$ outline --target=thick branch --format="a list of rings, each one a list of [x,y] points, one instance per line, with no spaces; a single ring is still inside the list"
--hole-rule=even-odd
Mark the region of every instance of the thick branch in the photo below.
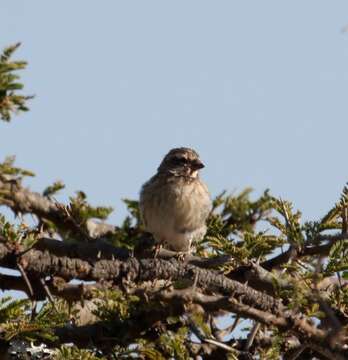
[[[0,178],[0,192],[1,194],[0,203],[9,207],[16,213],[29,214],[27,213],[34,214],[40,218],[43,218],[51,221],[65,231],[73,231],[83,237],[87,235],[91,238],[96,238],[101,237],[107,234],[115,232],[116,227],[108,224],[96,222],[92,220],[88,220],[84,228],[80,228],[68,214],[67,214],[65,206],[44,196],[37,192],[33,192],[26,188],[22,187],[19,181],[11,180],[7,181],[3,178]]]
[[[63,279],[55,277],[45,283],[52,295],[63,298],[68,301],[72,302],[75,301],[91,299],[93,296],[93,292],[98,289],[104,289],[111,286],[111,283],[79,284],[72,284],[66,283]],[[21,291],[27,294],[33,300],[41,301],[46,299],[47,295],[44,288],[38,278],[34,277],[29,278],[33,291],[33,297],[29,292],[25,280],[20,276],[16,276],[0,274],[0,290],[12,290]]]
[[[93,261],[100,259],[117,259],[124,260],[130,257],[130,253],[127,249],[114,246],[102,240],[98,240],[91,242],[71,241],[67,240],[63,241],[47,238],[42,238],[34,245],[34,249],[44,252],[48,252],[53,255],[60,257],[78,258],[82,260]]]
[[[329,339],[328,332],[318,328],[311,324],[309,320],[302,316],[295,314],[290,311],[285,311],[278,315],[257,309],[241,303],[234,298],[228,296],[214,295],[205,295],[192,289],[174,290],[165,290],[161,291],[155,290],[147,292],[148,299],[165,304],[151,309],[151,319],[146,319],[143,315],[139,317],[138,321],[130,320],[132,325],[129,331],[132,331],[132,336],[136,335],[134,331],[144,331],[147,325],[150,328],[159,320],[163,319],[163,314],[164,308],[171,313],[180,314],[187,304],[193,303],[201,305],[204,310],[209,311],[225,310],[231,311],[244,317],[253,319],[268,326],[275,326],[282,332],[289,332],[294,334],[303,341],[307,341],[314,346],[323,349],[326,345],[328,353],[334,354],[336,359],[344,359],[342,346],[338,343],[332,343]],[[61,342],[68,341],[73,341],[80,346],[95,345],[101,342],[108,347],[110,341],[114,343],[123,343],[125,334],[128,338],[127,322],[122,324],[114,323],[102,323],[79,327],[66,327],[55,330],[55,333],[59,338]]]
[[[81,326],[72,326],[70,325],[54,329],[54,334],[58,337],[58,341],[44,340],[47,343],[54,346],[59,346],[63,343],[73,343],[77,346],[81,347],[98,346],[102,349],[106,349],[115,344],[119,344],[127,346],[136,339],[141,337],[153,340],[157,339],[160,331],[165,331],[165,328],[171,326],[162,321],[170,316],[181,316],[185,311],[185,307],[181,304],[176,303],[169,306],[164,306],[160,304],[156,306],[143,306],[140,311],[131,318],[121,321],[117,317],[115,313],[115,319],[108,321],[102,321],[87,325]],[[175,327],[180,326],[180,323],[172,325]]]
[[[111,260],[115,259],[126,260],[131,256],[131,252],[127,248],[116,247],[103,240],[95,240],[91,242],[76,241],[67,239],[63,241],[50,238],[40,238],[32,248],[43,252],[47,251],[51,254],[60,257],[65,257],[76,258],[92,262],[102,259],[106,259]],[[185,263],[204,268],[215,268],[224,264],[230,261],[231,257],[227,255],[218,256],[206,258],[190,255],[185,256]],[[159,258],[167,260],[177,256],[177,253],[166,249],[161,249],[157,256]],[[148,251],[145,255],[141,253],[141,257],[153,257],[153,251]],[[5,246],[6,240],[0,236],[0,240]],[[1,257],[1,247],[0,249],[0,259]]]
[[[292,331],[298,336],[310,337],[312,341],[324,343],[328,340],[328,333],[315,327],[305,318],[291,313],[277,300],[214,271],[199,268],[179,261],[175,259],[168,260],[158,259],[142,259],[130,258],[123,260],[98,260],[90,261],[64,256],[57,256],[59,247],[55,254],[33,248],[20,256],[0,242],[0,265],[15,268],[18,260],[29,276],[40,278],[47,275],[60,276],[68,280],[74,278],[85,280],[110,280],[116,285],[133,287],[136,282],[152,281],[158,279],[184,282],[187,287],[192,286],[209,294],[205,294],[186,290],[174,290],[170,292],[161,292],[161,300],[171,305],[166,307],[168,310],[177,304],[182,305],[190,302],[199,304],[205,309],[211,311],[227,310],[270,326],[275,326],[282,331]],[[76,337],[81,344],[96,338],[95,331],[104,334],[104,323],[102,327],[94,325],[77,329],[68,327],[55,332],[63,342],[65,337],[70,339]],[[76,287],[68,289],[65,285],[61,288],[52,282],[50,290],[55,291],[57,295],[77,291]],[[2,279],[7,284],[12,281],[18,288],[24,289],[24,283],[4,275]],[[41,285],[32,282],[33,289]],[[177,308],[183,309],[183,305]]]
[[[289,283],[286,279],[279,277],[276,270],[274,270],[274,273],[268,271],[260,265],[255,263],[251,262],[250,265],[245,265],[239,267],[227,274],[229,278],[237,281],[242,283],[246,283],[253,288],[259,291],[264,291],[268,294],[272,296],[277,295],[276,291],[280,288],[284,290],[293,288],[293,284]]]
[[[49,275],[54,276],[59,276],[66,280],[70,280],[74,278],[85,280],[111,280],[117,285],[122,285],[126,281],[150,281],[156,279],[179,281],[185,281],[191,283],[197,278],[196,285],[201,288],[207,291],[220,293],[226,295],[232,295],[238,299],[242,299],[245,304],[251,305],[263,310],[270,311],[274,313],[278,313],[282,307],[280,301],[239,283],[213,271],[198,268],[192,265],[186,264],[175,259],[168,260],[154,259],[142,259],[130,258],[124,261],[118,260],[101,260],[92,262],[76,258],[72,258],[65,256],[57,256],[46,251],[41,251],[36,249],[32,249],[22,255],[19,260],[23,267],[29,275],[37,276],[38,278]],[[3,266],[14,269],[16,266],[16,254],[10,251],[4,244],[0,243],[0,266]]]

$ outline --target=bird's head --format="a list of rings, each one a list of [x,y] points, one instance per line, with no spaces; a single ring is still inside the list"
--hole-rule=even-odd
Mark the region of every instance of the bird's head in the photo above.
[[[198,154],[195,150],[188,148],[182,147],[180,148],[175,148],[171,150],[166,154],[159,167],[158,170],[159,173],[167,173],[176,176],[182,176],[194,178],[198,177],[198,170],[204,167],[204,165],[200,159]]]

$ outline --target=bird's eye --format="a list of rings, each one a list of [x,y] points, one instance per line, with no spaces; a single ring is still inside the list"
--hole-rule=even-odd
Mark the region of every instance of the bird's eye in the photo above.
[[[182,157],[174,157],[173,159],[173,163],[177,165],[184,164],[187,162],[186,158]]]

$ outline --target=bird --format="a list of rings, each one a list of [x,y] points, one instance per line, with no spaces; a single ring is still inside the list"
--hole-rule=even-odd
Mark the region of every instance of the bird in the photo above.
[[[209,192],[205,183],[200,179],[199,170],[205,167],[198,154],[195,150],[185,147],[178,147],[170,150],[164,157],[157,170],[157,173],[146,182],[142,187],[140,193],[139,206],[142,221],[146,231],[152,234],[157,246],[179,253],[185,254],[186,253],[191,254],[195,243],[203,238],[207,231],[206,220],[212,208],[212,204]]]

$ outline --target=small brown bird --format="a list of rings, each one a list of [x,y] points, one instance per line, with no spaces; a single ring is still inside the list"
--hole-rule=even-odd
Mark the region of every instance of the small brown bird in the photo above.
[[[166,155],[158,168],[157,173],[147,182],[143,186],[140,193],[140,210],[145,229],[153,235],[156,242],[166,248],[178,252],[192,252],[191,244],[202,239],[206,232],[206,220],[212,207],[210,196],[206,185],[200,180],[198,171],[205,166],[201,161],[197,152],[189,148],[182,147],[173,149]]]

